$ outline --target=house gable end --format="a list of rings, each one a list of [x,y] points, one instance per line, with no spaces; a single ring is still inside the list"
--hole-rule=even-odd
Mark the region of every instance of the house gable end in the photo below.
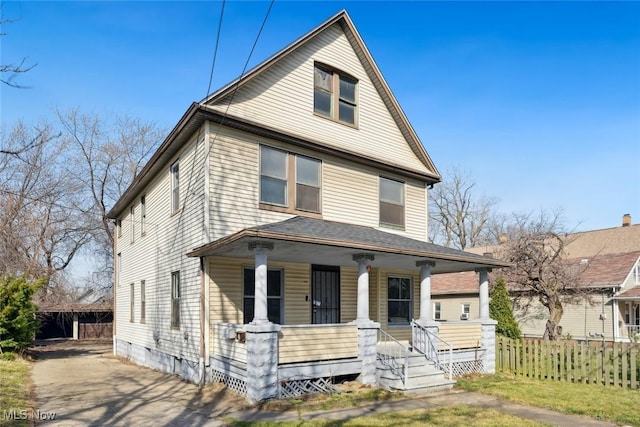
[[[436,182],[440,180],[438,172],[384,80],[346,12],[341,12],[249,72],[242,79],[231,83],[203,101],[202,105],[212,110],[224,113],[230,117],[281,130],[286,133],[302,139],[309,138],[331,148],[348,152],[423,174],[429,181]],[[314,113],[314,67],[318,63],[357,79],[356,119],[354,126]]]

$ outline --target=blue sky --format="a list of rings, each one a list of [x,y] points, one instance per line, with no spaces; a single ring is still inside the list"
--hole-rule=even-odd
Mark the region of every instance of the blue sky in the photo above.
[[[505,212],[564,208],[567,228],[581,230],[619,226],[623,213],[631,213],[635,224],[640,221],[640,2],[492,2],[312,2],[276,1],[251,62],[254,66],[343,8],[348,11],[373,56],[439,170],[444,174],[453,166],[467,170],[477,183],[478,192],[498,198],[498,208]],[[136,2],[9,2],[4,2],[3,17],[20,20],[3,26],[1,53],[2,64],[27,56],[36,67],[17,81],[30,89],[0,88],[2,127],[9,126],[19,119],[34,123],[39,117],[53,117],[55,109],[79,108],[103,114],[127,113],[172,128],[189,105],[206,95],[221,3],[148,1]],[[227,2],[212,90],[240,74],[269,3],[263,2]]]

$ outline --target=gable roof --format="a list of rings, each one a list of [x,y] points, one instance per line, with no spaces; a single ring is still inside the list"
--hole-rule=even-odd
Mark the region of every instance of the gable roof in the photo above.
[[[622,285],[625,281],[633,268],[640,258],[640,251],[636,251],[626,253],[598,255],[591,258],[575,258],[571,260],[574,264],[587,263],[586,269],[580,275],[580,281],[582,286],[589,287],[616,287]]]
[[[312,30],[247,72],[244,76],[240,76],[201,101],[200,104],[206,107],[224,99],[252,81],[330,27],[338,24],[344,32],[356,54],[363,65],[368,75],[404,137],[414,153],[426,168],[430,171],[429,175],[435,183],[442,180],[438,171],[395,97],[354,25],[346,10],[342,10]]]
[[[397,174],[415,178],[435,184],[441,180],[439,173],[383,77],[347,13],[343,10],[271,57],[264,61],[242,76],[234,80],[198,103],[192,103],[147,163],[107,214],[108,218],[116,219],[129,205],[162,168],[177,154],[185,143],[208,121],[284,142],[337,156]],[[431,172],[426,173],[398,165],[391,165],[375,159],[368,158],[359,153],[351,152],[343,148],[327,147],[317,141],[288,134],[280,130],[212,110],[208,104],[225,97],[263,73],[281,59],[320,33],[334,24],[340,25],[345,32],[368,73],[406,140],[419,160]]]

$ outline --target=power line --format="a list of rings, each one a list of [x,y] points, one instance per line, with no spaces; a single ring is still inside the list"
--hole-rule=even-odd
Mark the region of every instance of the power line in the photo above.
[[[207,167],[209,155],[223,123],[228,113],[230,107],[241,82],[245,75],[248,66],[271,11],[275,0],[271,0],[265,15],[243,68],[240,76],[237,81],[222,118],[218,124],[216,131],[212,140],[208,151],[203,160],[203,167]],[[172,249],[176,241],[182,220],[183,215],[191,192],[192,177],[194,172],[196,159],[196,150],[194,150],[192,167],[190,172],[187,189],[184,202],[182,204],[183,207],[180,211],[174,235],[169,248]],[[199,138],[199,133],[195,141],[197,150]]]
[[[224,11],[226,0],[223,0],[221,10],[218,27],[212,63],[209,81],[207,91],[205,97],[209,95],[211,88],[212,81],[216,62],[217,54],[221,32],[222,21],[223,19]]]

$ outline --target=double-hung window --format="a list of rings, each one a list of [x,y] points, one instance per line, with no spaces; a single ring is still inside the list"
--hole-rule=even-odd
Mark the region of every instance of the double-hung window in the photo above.
[[[171,178],[171,212],[173,213],[177,212],[180,208],[180,202],[179,179],[179,161],[177,161],[172,164],[170,168]]]
[[[131,206],[130,209],[130,239],[131,243],[134,243],[135,239],[135,206]]]
[[[146,319],[146,284],[145,280],[142,280],[140,284],[140,323],[145,323]]]
[[[260,167],[260,201],[264,203],[287,206],[288,198],[288,154],[283,151],[264,146],[261,146]]]
[[[320,115],[328,117],[340,122],[355,125],[357,113],[357,80],[345,74],[322,65],[316,64],[314,67],[314,112]]]
[[[296,209],[314,212],[320,212],[320,161],[302,156],[296,156]]]
[[[405,194],[404,183],[399,181],[383,177],[379,178],[379,221],[381,225],[404,228],[405,224]]]
[[[144,236],[146,232],[146,197],[147,196],[143,195],[140,200],[140,220],[141,236]]]
[[[441,320],[441,302],[434,302],[434,312],[433,317],[434,315],[434,320]]]
[[[282,324],[283,316],[283,271],[279,269],[268,269],[267,274],[267,309],[269,321],[278,324]],[[255,301],[255,269],[250,267],[246,267],[243,272],[244,292],[243,310],[244,316],[244,324],[249,323],[254,319]]]
[[[171,327],[176,328],[180,327],[180,303],[181,299],[180,276],[180,271],[176,271],[171,273]]]
[[[408,324],[411,319],[412,294],[411,289],[411,278],[407,277],[390,277],[388,279],[388,320],[389,324]]]
[[[134,283],[131,283],[130,286],[130,322],[134,322],[135,312],[135,297],[134,299],[135,291],[135,287]]]
[[[278,209],[293,213],[299,211],[317,213],[321,213],[321,161],[308,157],[291,153],[266,146],[260,146],[260,204],[274,206]]]

